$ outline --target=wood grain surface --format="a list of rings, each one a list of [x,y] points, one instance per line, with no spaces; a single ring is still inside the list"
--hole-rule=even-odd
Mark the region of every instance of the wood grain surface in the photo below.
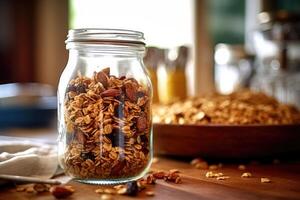
[[[163,158],[160,158],[158,163],[152,164],[152,170],[161,170],[180,169],[183,182],[180,184],[169,183],[162,180],[157,180],[156,184],[149,186],[136,197],[132,197],[115,195],[112,199],[118,199],[122,200],[131,199],[173,200],[202,199],[216,200],[223,199],[237,200],[280,199],[300,199],[300,162],[293,162],[276,164],[252,164],[246,165],[246,171],[252,173],[254,177],[248,178],[241,178],[241,174],[245,171],[238,170],[238,164],[224,164],[222,168],[214,171],[221,172],[230,177],[228,180],[217,180],[214,178],[206,178],[205,173],[209,170],[204,170],[196,169],[187,162]],[[96,189],[102,186],[82,184],[75,182],[65,176],[61,176],[57,178],[66,181],[68,185],[72,185],[76,190],[74,194],[67,199],[73,200],[97,200],[101,199],[99,194],[94,193]],[[48,193],[38,194],[39,195],[20,192],[16,192],[13,186],[1,187],[0,191],[0,200],[52,200],[55,198]],[[155,192],[155,196],[149,197],[145,195],[145,191],[152,189]],[[271,179],[271,183],[260,183],[260,177],[266,177]]]

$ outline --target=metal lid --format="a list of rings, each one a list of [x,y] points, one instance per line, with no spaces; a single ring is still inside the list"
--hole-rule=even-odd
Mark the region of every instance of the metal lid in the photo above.
[[[103,44],[101,43],[108,44],[106,43],[113,44],[124,45],[128,44],[132,44],[145,45],[144,39],[144,35],[142,32],[130,30],[117,29],[113,29],[91,28],[85,28],[83,29],[73,29],[69,30],[66,42],[67,43],[73,42],[96,43]]]

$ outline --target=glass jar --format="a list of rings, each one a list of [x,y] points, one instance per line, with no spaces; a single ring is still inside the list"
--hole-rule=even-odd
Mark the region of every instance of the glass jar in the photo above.
[[[60,79],[58,89],[58,126],[59,134],[58,141],[59,161],[66,174],[81,182],[95,184],[111,184],[122,183],[138,179],[144,176],[151,163],[152,155],[152,129],[151,112],[152,88],[150,80],[143,64],[143,58],[145,47],[143,33],[129,30],[97,29],[70,29],[66,43],[66,47],[69,51],[69,59]]]

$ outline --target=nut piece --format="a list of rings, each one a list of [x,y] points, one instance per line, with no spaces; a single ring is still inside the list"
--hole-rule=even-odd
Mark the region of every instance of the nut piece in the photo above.
[[[122,92],[118,89],[109,89],[105,90],[105,91],[101,93],[101,97],[115,97],[120,95],[121,93]]]
[[[66,186],[52,186],[50,189],[51,194],[57,198],[59,199],[60,198],[65,198],[73,194],[74,190],[70,187]]]
[[[133,83],[129,82],[125,83],[125,92],[128,99],[132,102],[136,102],[137,100],[137,88]]]
[[[242,174],[241,177],[244,178],[248,178],[252,177],[252,174],[250,172],[246,172]]]
[[[102,71],[101,71],[97,73],[95,73],[94,78],[95,76],[95,81],[98,82],[100,82],[103,86],[103,87],[107,88],[108,86],[108,79],[109,79],[106,73]]]
[[[153,175],[156,179],[163,179],[165,177],[166,173],[162,171],[157,171],[159,172],[154,172]]]
[[[261,177],[261,183],[270,183],[272,181],[268,178],[263,177],[262,179]]]
[[[156,178],[151,174],[149,174],[146,179],[147,184],[155,184],[156,182]]]

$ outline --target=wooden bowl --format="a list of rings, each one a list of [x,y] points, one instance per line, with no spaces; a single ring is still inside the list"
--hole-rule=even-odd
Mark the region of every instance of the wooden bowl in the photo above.
[[[154,124],[154,152],[157,154],[164,155],[196,157],[196,156],[214,158],[252,158],[271,157],[275,158],[283,156],[299,155],[300,151],[300,125],[180,125],[158,124]]]

